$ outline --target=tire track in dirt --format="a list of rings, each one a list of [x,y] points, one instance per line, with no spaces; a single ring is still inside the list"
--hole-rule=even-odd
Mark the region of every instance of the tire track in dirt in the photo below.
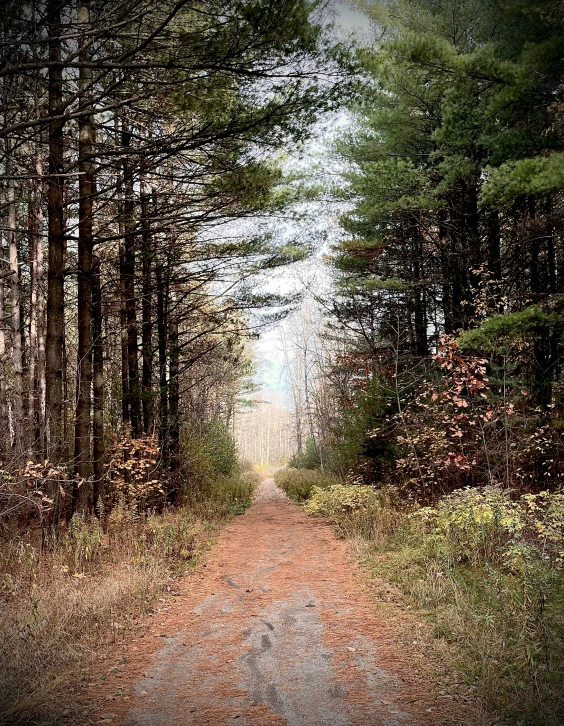
[[[156,639],[147,639],[128,649],[127,662],[120,674],[120,688],[127,695],[99,714],[98,723],[122,723],[131,726],[219,726],[227,723],[242,726],[452,726],[472,723],[472,716],[462,703],[441,701],[433,696],[433,683],[410,666],[408,655],[397,645],[389,628],[377,619],[374,609],[353,572],[344,542],[337,541],[328,525],[305,516],[299,507],[289,502],[271,480],[264,480],[254,506],[224,529],[207,562],[188,577],[174,611],[161,616]]]

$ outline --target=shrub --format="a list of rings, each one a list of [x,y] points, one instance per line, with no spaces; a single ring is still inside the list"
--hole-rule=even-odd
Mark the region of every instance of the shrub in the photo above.
[[[441,499],[435,508],[425,507],[410,516],[421,524],[430,534],[438,554],[453,564],[468,562],[475,565],[487,562],[491,564],[500,564],[509,545],[524,527],[524,523],[519,505],[511,500],[508,492],[495,487],[475,488],[469,487],[455,492]]]
[[[288,496],[298,502],[302,502],[308,499],[311,495],[314,487],[324,489],[341,481],[336,477],[318,470],[300,469],[280,469],[274,476],[276,482]]]
[[[527,532],[530,536],[534,534],[542,551],[542,556],[552,564],[561,568],[564,566],[564,492],[560,489],[554,492],[543,491],[537,494],[526,494],[521,497],[520,502],[521,509]]]
[[[313,439],[308,439],[303,450],[293,456],[288,465],[291,468],[311,470],[314,470],[319,468],[321,464],[320,454],[317,446]]]
[[[564,494],[560,491],[524,495],[513,501],[510,492],[496,487],[468,488],[454,492],[440,500],[436,507],[424,507],[410,516],[416,528],[418,524],[430,538],[437,555],[451,564],[468,563],[475,566],[485,563],[496,565],[515,563],[524,557],[551,563],[559,567],[564,561]]]
[[[84,515],[75,512],[70,522],[66,534],[61,540],[62,548],[66,553],[68,566],[72,567],[74,572],[79,572],[84,563],[90,563],[96,560],[100,554],[103,541],[103,532],[102,527],[98,519],[85,520]]]
[[[337,525],[338,532],[341,536],[348,537],[352,536],[375,540],[382,541],[394,531],[395,527],[402,515],[389,505],[393,490],[377,490],[368,486],[347,485],[340,483],[335,483],[324,489],[317,486],[313,488],[311,497],[305,505],[305,510],[310,514],[324,516]]]
[[[379,509],[379,498],[376,491],[370,486],[352,486],[341,484],[333,484],[326,489],[314,486],[309,502],[305,505],[305,510],[312,514],[319,514],[334,519],[341,518],[359,511],[367,512]]]
[[[564,549],[564,496],[561,492],[532,494],[513,499],[511,492],[494,487],[461,489],[441,499],[435,507],[421,509],[405,517],[394,538],[388,541],[389,557],[374,559],[375,573],[394,582],[420,607],[425,608],[435,625],[435,637],[457,644],[457,649],[452,651],[457,666],[469,681],[476,684],[493,723],[517,723],[528,726],[564,723],[564,711],[558,694],[564,673],[564,573],[562,569],[562,553]]]
[[[127,436],[120,438],[115,437],[109,449],[109,466],[107,472],[107,482],[104,508],[107,512],[121,500],[135,505],[139,512],[160,505],[164,502],[165,494],[161,482],[159,459],[159,445],[155,436],[144,436],[134,440]]]
[[[228,476],[220,476],[203,482],[200,487],[192,491],[190,498],[192,505],[204,516],[227,516],[231,514],[241,514],[249,507],[252,502],[255,489],[260,480],[260,476],[255,471],[248,471]]]
[[[228,477],[237,473],[238,469],[238,462],[235,444],[222,422],[213,421],[203,423],[199,426],[193,425],[183,427],[181,439],[182,478],[184,482],[185,494],[192,495],[198,490],[204,490],[208,483],[220,477]]]
[[[140,545],[145,546],[148,551],[158,552],[162,555],[183,560],[189,560],[193,558],[197,550],[198,539],[201,537],[202,525],[199,521],[194,522],[192,519],[183,517],[161,517],[155,516],[148,519],[143,535],[139,541]]]

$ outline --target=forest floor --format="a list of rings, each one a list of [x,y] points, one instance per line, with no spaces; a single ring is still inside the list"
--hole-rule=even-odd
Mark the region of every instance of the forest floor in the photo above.
[[[208,557],[186,578],[170,598],[133,634],[100,660],[100,672],[90,675],[90,683],[81,700],[81,717],[71,723],[104,723],[137,726],[219,726],[225,724],[244,726],[457,726],[480,723],[476,704],[455,682],[455,678],[421,639],[415,617],[392,599],[381,609],[368,578],[352,560],[348,544],[336,539],[329,525],[306,516],[298,506],[289,502],[270,478],[262,482],[254,505],[225,528]]]

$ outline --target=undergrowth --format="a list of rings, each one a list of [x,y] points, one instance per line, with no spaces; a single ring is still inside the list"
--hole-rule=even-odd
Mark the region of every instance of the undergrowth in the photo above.
[[[276,472],[274,476],[277,485],[292,499],[298,502],[302,502],[306,500],[311,496],[313,488],[325,489],[334,484],[340,483],[340,479],[331,474],[326,473],[315,470],[288,468],[290,469],[281,469]]]
[[[556,726],[564,723],[564,700],[561,688],[564,681],[564,493],[543,493],[515,498],[505,490],[494,487],[463,489],[443,498],[433,507],[407,509],[393,489],[384,490],[335,483],[320,487],[311,486],[305,510],[331,520],[341,537],[364,540],[372,575],[395,584],[429,624],[429,634],[439,642],[448,642],[454,667],[479,694],[491,723],[515,726]],[[288,470],[282,475],[286,490],[301,489],[301,473]]]
[[[94,517],[88,522],[76,514],[55,540],[45,547],[40,530],[6,531],[0,545],[0,721],[1,725],[53,723],[72,690],[80,685],[79,670],[86,656],[107,643],[121,638],[140,614],[150,611],[160,593],[175,586],[173,580],[194,565],[200,554],[208,548],[221,525],[233,514],[240,513],[250,504],[257,478],[253,471],[210,480],[182,506],[159,514],[138,515],[136,508],[123,503],[115,506],[103,526]]]

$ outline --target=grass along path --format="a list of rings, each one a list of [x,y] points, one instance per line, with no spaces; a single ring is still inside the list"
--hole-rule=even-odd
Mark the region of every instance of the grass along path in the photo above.
[[[41,547],[41,531],[35,528],[4,530],[0,542],[0,726],[50,726],[60,723],[61,714],[66,712],[71,723],[84,723],[83,713],[76,714],[72,702],[91,677],[93,667],[112,658],[119,645],[143,628],[147,613],[158,609],[161,603],[209,549],[224,525],[251,503],[257,478],[253,471],[204,480],[205,496],[197,492],[181,506],[170,509],[161,514],[151,513],[139,516],[133,503],[115,506],[102,526],[98,520],[75,516],[67,528],[61,526],[58,539],[47,547]]]
[[[365,585],[352,569],[346,543],[336,540],[330,526],[306,516],[300,508],[288,501],[272,480],[264,480],[254,505],[225,528],[211,554],[184,582],[173,604],[152,616],[150,626],[112,655],[117,664],[92,681],[87,698],[90,716],[82,722],[150,726],[237,724],[241,726],[449,726],[478,723],[472,704],[444,692],[431,674],[415,666],[409,649],[399,645],[392,626],[379,617]]]

